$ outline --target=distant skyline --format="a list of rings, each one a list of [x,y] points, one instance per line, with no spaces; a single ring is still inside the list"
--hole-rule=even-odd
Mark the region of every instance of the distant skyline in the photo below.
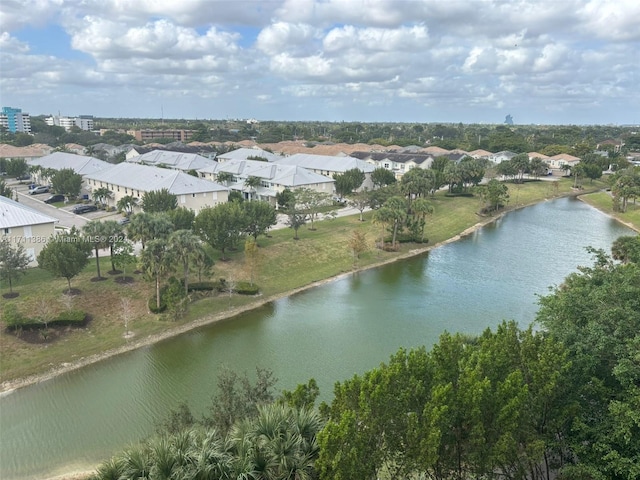
[[[632,0],[242,0],[0,0],[0,105],[21,108],[32,115],[47,114],[73,116],[87,114],[102,117],[209,119],[252,118],[260,120],[321,121],[502,123],[509,113],[517,124],[640,124],[640,2]]]

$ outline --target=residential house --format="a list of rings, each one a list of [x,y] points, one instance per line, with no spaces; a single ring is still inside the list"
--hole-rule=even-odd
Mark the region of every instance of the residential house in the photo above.
[[[601,150],[607,147],[612,148],[615,153],[619,153],[625,144],[622,140],[618,139],[609,139],[600,142],[596,145],[596,149]]]
[[[427,169],[431,167],[434,158],[431,154],[417,153],[404,153],[382,152],[367,152],[362,151],[351,153],[351,156],[371,164],[376,168],[383,168],[392,171],[399,180],[402,175],[413,168],[418,168]]]
[[[422,152],[428,154],[432,155],[434,157],[442,156],[446,155],[451,152],[450,151],[440,147],[434,146],[430,146],[423,149]]]
[[[64,150],[68,153],[73,153],[79,155],[84,155],[86,151],[86,148],[82,145],[75,143],[68,143],[64,145]]]
[[[573,156],[569,154],[563,154],[559,154],[551,157],[546,160],[545,161],[549,164],[551,168],[558,169],[562,169],[566,165],[572,167],[580,162],[580,158]]]
[[[542,154],[538,152],[530,152],[526,155],[528,155],[530,161],[534,159],[534,158],[538,158],[542,160],[548,164],[549,156]]]
[[[93,157],[80,155],[64,152],[54,152],[54,153],[28,161],[28,164],[33,167],[39,167],[42,169],[49,169],[57,171],[64,169],[70,169],[84,178],[86,175],[110,168],[113,165]],[[41,172],[34,172],[33,177],[37,183],[46,183],[51,180]],[[87,186],[84,182],[83,188]]]
[[[495,164],[498,164],[504,161],[506,161],[510,160],[517,155],[516,153],[509,151],[502,151],[490,155],[489,160]]]
[[[0,158],[5,158],[10,159],[17,158],[21,158],[28,162],[30,160],[38,158],[51,154],[54,149],[48,145],[44,144],[34,144],[23,147],[18,147],[6,144],[0,144]]]
[[[29,266],[37,266],[37,257],[44,247],[49,239],[54,233],[54,225],[58,220],[4,196],[0,196],[0,238],[8,238],[14,248],[18,244],[22,244],[30,260]]]
[[[193,153],[185,153],[170,151],[154,150],[147,153],[131,157],[126,159],[127,162],[172,169],[179,170],[184,172],[195,171],[209,166],[216,161]]]
[[[195,132],[193,130],[173,129],[144,129],[140,130],[128,130],[126,133],[134,137],[137,141],[148,142],[161,139],[171,139],[171,140],[184,142],[190,140]]]
[[[130,159],[136,156],[145,154],[154,151],[163,151],[190,154],[196,154],[209,159],[214,159],[217,154],[216,146],[199,142],[192,142],[187,144],[177,141],[164,145],[158,144],[147,144],[143,146],[135,145],[131,145],[126,151],[126,160]]]
[[[177,170],[124,162],[85,176],[90,191],[100,188],[106,188],[112,192],[113,197],[108,200],[108,206],[116,206],[119,200],[125,196],[133,196],[139,203],[146,192],[155,191],[166,189],[177,197],[178,206],[189,208],[197,214],[202,208],[226,202],[228,198],[228,188],[213,182]]]
[[[468,156],[468,154],[464,153],[453,153],[453,151],[445,155],[450,160],[455,163],[459,163],[462,159]]]
[[[330,156],[307,154],[295,154],[290,156],[279,159],[275,162],[284,165],[294,165],[299,166],[318,174],[332,178],[336,174],[342,174],[349,170],[358,169],[365,174],[365,180],[360,188],[373,189],[373,184],[371,177],[371,173],[376,169],[373,165],[357,158],[349,156]]]
[[[220,163],[222,163],[234,160],[255,160],[264,159],[269,162],[274,162],[282,158],[282,156],[274,154],[268,151],[255,147],[253,148],[242,148],[230,151],[226,153],[217,155],[216,160]]]
[[[229,189],[241,192],[245,198],[266,201],[277,207],[276,194],[286,189],[293,190],[300,188],[309,188],[315,191],[331,194],[335,193],[334,180],[325,176],[312,172],[295,165],[289,165],[253,160],[245,160],[237,159],[211,165],[198,171],[201,177],[221,183],[218,178],[221,173],[231,174],[232,178],[228,185]],[[261,182],[259,186],[255,188],[246,185],[246,180],[251,177],[258,177]]]
[[[467,153],[469,156],[475,159],[484,159],[488,160],[493,153],[482,149],[477,149]]]

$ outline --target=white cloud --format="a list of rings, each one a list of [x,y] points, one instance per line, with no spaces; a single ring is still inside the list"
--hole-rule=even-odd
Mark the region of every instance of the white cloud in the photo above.
[[[529,109],[549,103],[568,109],[572,103],[601,110],[616,103],[640,108],[637,94],[640,30],[634,22],[640,15],[640,2],[633,0],[523,0],[519,1],[365,0],[182,0],[1,0],[0,21],[5,31],[0,37],[1,94],[14,104],[25,102],[46,103],[54,100],[108,99],[114,87],[122,95],[130,95],[120,108],[134,110],[169,96],[194,112],[207,108],[199,99],[218,102],[249,113],[258,104],[275,116],[285,117],[289,98],[303,99],[295,108],[330,114],[331,108],[346,109],[366,115],[379,107],[378,113],[402,118],[403,110],[395,104],[429,106],[429,112],[448,112],[451,108],[478,113],[503,107]],[[66,52],[54,53],[61,36],[48,45],[46,29],[38,39],[38,28],[61,26],[71,38]]]
[[[310,25],[304,24],[294,24],[282,22],[277,22],[268,26],[261,31],[257,38],[256,47],[261,51],[268,55],[276,55],[286,52],[291,55],[300,56],[307,54],[312,54],[314,50],[317,50],[317,41],[320,35],[320,30]]]
[[[64,2],[64,0],[2,0],[0,11],[0,24],[4,30],[11,32],[16,30],[25,26],[41,26],[46,24],[59,10]]]
[[[12,37],[8,32],[4,32],[0,34],[0,52],[25,53],[29,52],[29,46],[25,43],[20,41],[14,37]]]

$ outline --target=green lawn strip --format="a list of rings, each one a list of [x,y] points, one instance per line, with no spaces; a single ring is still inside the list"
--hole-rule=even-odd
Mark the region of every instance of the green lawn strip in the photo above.
[[[581,199],[587,203],[609,215],[625,223],[633,226],[638,231],[640,231],[640,203],[629,203],[626,212],[622,213],[613,211],[613,204],[611,196],[609,192],[598,192],[582,196]]]
[[[210,298],[202,298],[192,303],[188,315],[176,322],[148,313],[147,302],[153,291],[152,285],[139,274],[133,274],[134,266],[126,274],[136,279],[132,285],[121,285],[115,282],[115,276],[108,273],[110,266],[108,255],[101,257],[101,273],[108,280],[97,282],[90,281],[96,274],[95,258],[91,259],[84,272],[72,280],[72,286],[83,292],[73,299],[73,306],[89,313],[92,319],[86,328],[68,331],[62,338],[47,344],[30,344],[1,330],[0,337],[1,347],[0,382],[45,372],[62,364],[124,346],[204,317],[214,318],[238,307],[243,307],[346,272],[396,258],[412,250],[429,246],[453,237],[476,224],[491,219],[478,215],[480,204],[479,198],[449,197],[440,192],[432,200],[435,210],[433,215],[428,217],[425,232],[428,244],[402,243],[396,252],[381,251],[374,246],[382,228],[372,222],[372,212],[366,212],[364,222],[359,222],[359,214],[317,222],[313,232],[306,225],[299,229],[299,240],[293,240],[294,232],[290,229],[273,230],[268,237],[258,237],[261,258],[254,274],[254,281],[260,286],[261,296],[257,297],[213,293]],[[56,311],[63,309],[62,292],[66,287],[66,279],[54,279],[48,273],[36,268],[31,270],[13,288],[21,294],[18,298],[1,302],[14,302],[21,311],[35,311],[44,301],[54,306]],[[212,251],[215,262],[211,279],[225,278],[229,282],[248,281],[249,277],[244,261],[243,244],[236,251],[228,252],[229,261],[220,261],[221,252]],[[518,194],[521,203],[533,203],[550,197],[553,191],[548,182],[529,182],[520,187]],[[347,243],[354,230],[364,231],[370,248],[355,262]],[[121,301],[124,296],[130,298],[136,314],[128,326],[135,336],[125,340]],[[562,179],[557,190],[561,195],[571,192],[571,179]],[[197,273],[192,273],[190,281],[197,281]],[[0,294],[9,291],[3,284]]]

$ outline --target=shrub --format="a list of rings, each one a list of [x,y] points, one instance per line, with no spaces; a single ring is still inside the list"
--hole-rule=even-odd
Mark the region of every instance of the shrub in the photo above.
[[[23,325],[26,319],[22,314],[18,311],[16,306],[12,304],[6,304],[3,311],[2,320],[6,325],[8,330],[14,330]]]
[[[216,282],[215,287],[219,292],[224,292],[228,290],[228,286],[225,278],[220,278],[218,282]]]
[[[252,285],[248,282],[238,282],[235,288],[235,292],[242,295],[257,295],[259,292],[259,287],[255,284]]]
[[[14,331],[21,327],[24,330],[37,330],[45,328],[45,323],[37,319],[29,318],[25,317],[17,311],[14,305],[7,305],[4,311],[2,319],[6,324],[9,331]],[[87,315],[84,311],[78,310],[68,310],[61,313],[55,318],[50,321],[46,324],[49,328],[54,327],[73,326],[77,327],[86,325]]]
[[[148,305],[149,310],[153,313],[159,314],[165,311],[167,307],[166,303],[162,297],[162,291],[161,293],[161,297],[160,308],[157,308],[157,304],[156,297],[155,295],[149,298]]]
[[[81,326],[85,324],[87,316],[85,312],[80,310],[68,310],[58,315],[58,317],[52,321],[47,324],[50,326]]]
[[[218,288],[215,282],[209,281],[204,281],[202,282],[194,282],[189,284],[189,291],[210,291]]]

